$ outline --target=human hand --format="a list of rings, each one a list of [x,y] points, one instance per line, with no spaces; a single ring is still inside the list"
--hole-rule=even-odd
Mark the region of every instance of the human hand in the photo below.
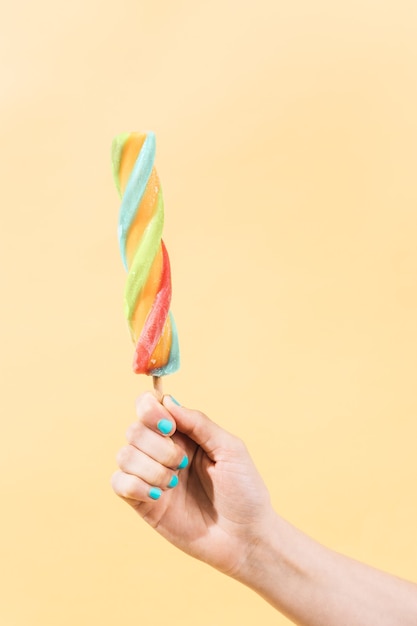
[[[344,623],[360,626],[371,624],[415,626],[417,611],[417,586],[377,570],[325,548],[274,513],[267,490],[242,442],[221,428],[200,412],[177,406],[170,396],[165,396],[162,405],[149,392],[139,398],[137,404],[138,419],[127,432],[128,445],[119,452],[118,459],[120,470],[114,474],[112,482],[115,492],[127,502],[157,531],[180,549],[246,584],[300,626],[335,626]]]
[[[112,484],[114,491],[135,509],[142,518],[173,544],[185,552],[234,577],[238,577],[251,551],[259,539],[267,533],[273,511],[271,506],[268,492],[251,459],[243,442],[218,426],[202,413],[179,406],[169,396],[165,396],[161,405],[150,392],[139,397],[136,407],[138,420],[131,425],[127,433],[128,444],[120,450],[117,459],[120,470],[113,475]]]

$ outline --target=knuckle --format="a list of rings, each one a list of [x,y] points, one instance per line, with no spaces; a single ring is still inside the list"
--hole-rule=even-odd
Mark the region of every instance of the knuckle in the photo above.
[[[119,497],[126,499],[133,500],[139,500],[138,491],[138,487],[137,482],[134,477],[126,474],[121,471],[116,471],[113,475],[111,479],[111,484],[114,491]]]
[[[211,419],[205,414],[202,412],[198,410],[193,410],[194,415],[193,424],[190,429],[194,432],[197,428],[198,430],[198,425],[204,423],[213,423]]]
[[[151,392],[146,392],[141,394],[136,401],[136,412],[139,419],[141,419],[152,411],[155,406],[156,399]]]
[[[124,467],[131,457],[131,450],[130,446],[123,446],[118,452],[116,456],[116,460],[117,464],[120,468]]]
[[[111,484],[113,491],[119,496],[123,495],[122,494],[121,492],[122,490],[121,486],[122,482],[122,473],[119,471],[115,471],[117,472],[114,472],[111,478]]]
[[[134,423],[132,423],[128,428],[126,432],[126,439],[129,443],[130,442],[133,440],[136,430],[136,422]]]
[[[119,496],[126,499],[131,500],[135,499],[133,494],[133,490],[131,486],[129,485],[124,485],[124,487],[120,489]]]
[[[137,485],[134,477],[126,475],[122,475],[122,479],[120,482],[118,495],[127,499],[131,499],[133,500],[138,499],[137,489]]]
[[[157,485],[163,485],[170,480],[168,479],[167,481],[167,475],[168,473],[165,467],[161,466],[159,468],[155,470],[154,478],[153,482]]]
[[[172,468],[176,468],[184,457],[184,453],[182,449],[178,446],[174,444],[174,445],[170,446],[170,450],[167,452],[166,461],[166,466]]]
[[[126,438],[128,442],[129,443],[133,443],[137,441],[140,437],[141,432],[142,430],[142,426],[140,421],[136,421],[130,425],[126,433]]]
[[[234,443],[234,447],[235,451],[241,454],[243,454],[247,453],[247,449],[246,445],[243,440],[238,437],[235,437]]]

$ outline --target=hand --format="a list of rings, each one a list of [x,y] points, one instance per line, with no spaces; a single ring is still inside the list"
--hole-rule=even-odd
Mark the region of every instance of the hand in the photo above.
[[[267,533],[273,513],[268,492],[253,463],[243,442],[218,426],[202,413],[179,406],[169,396],[165,396],[162,405],[149,392],[138,398],[137,409],[138,420],[129,428],[127,435],[128,445],[121,449],[117,458],[120,470],[113,475],[112,482],[114,491],[134,508],[141,517],[178,548],[232,576],[238,577],[251,551],[261,537]]]
[[[140,397],[137,403],[138,420],[130,427],[127,434],[128,444],[118,454],[120,470],[113,475],[113,489],[162,535],[185,552],[204,561],[247,585],[300,626],[334,626],[348,623],[353,626],[367,626],[372,623],[381,626],[415,626],[417,611],[417,586],[379,571],[325,548],[284,520],[273,511],[266,488],[241,441],[215,424],[200,412],[177,406],[170,396],[165,396],[162,405],[149,393]]]

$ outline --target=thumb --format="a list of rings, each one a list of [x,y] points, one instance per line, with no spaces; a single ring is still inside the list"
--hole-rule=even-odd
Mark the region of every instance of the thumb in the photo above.
[[[226,448],[230,447],[233,438],[231,434],[226,431],[212,421],[206,415],[199,411],[186,408],[180,405],[169,395],[164,395],[162,403],[175,419],[178,430],[186,435],[198,445],[211,457],[215,450],[219,448]]]

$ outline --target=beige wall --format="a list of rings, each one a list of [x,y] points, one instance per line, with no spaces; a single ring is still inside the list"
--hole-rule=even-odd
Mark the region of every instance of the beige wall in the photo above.
[[[115,454],[134,415],[134,396],[150,387],[150,380],[131,374],[132,350],[122,312],[123,271],[117,250],[116,230],[119,202],[112,182],[109,152],[113,136],[123,130],[154,129],[158,138],[157,164],[164,190],[166,215],[165,237],[173,270],[173,307],[180,333],[183,367],[164,386],[184,404],[200,408],[247,441],[281,514],[329,546],[404,577],[416,579],[417,293],[416,147],[417,143],[417,12],[414,0],[309,1],[245,0],[122,2],[26,0],[3,9],[1,24],[1,245],[1,450],[0,621],[3,626],[145,625],[288,624],[251,592],[179,553],[152,533],[109,489]]]

